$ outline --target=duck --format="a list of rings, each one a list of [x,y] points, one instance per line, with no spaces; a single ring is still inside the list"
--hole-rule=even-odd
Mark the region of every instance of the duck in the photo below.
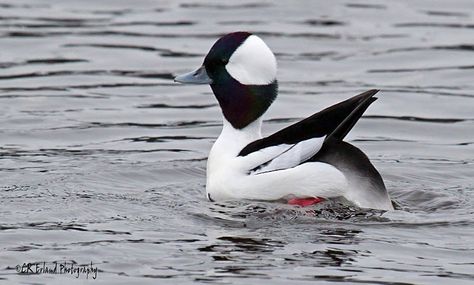
[[[222,130],[213,145],[208,156],[206,174],[206,198],[213,202],[222,202],[234,200],[285,201],[291,205],[308,206],[332,199],[342,199],[357,207],[384,210],[394,210],[393,205],[380,174],[366,155],[361,150],[344,139],[366,110],[377,98],[373,96],[380,90],[375,89],[369,90],[324,109],[270,135],[263,137],[261,131],[263,116],[276,98],[278,92],[277,63],[275,55],[263,40],[258,36],[246,31],[228,33],[217,40],[206,55],[202,65],[196,70],[175,77],[173,81],[184,84],[209,84],[222,112]]]

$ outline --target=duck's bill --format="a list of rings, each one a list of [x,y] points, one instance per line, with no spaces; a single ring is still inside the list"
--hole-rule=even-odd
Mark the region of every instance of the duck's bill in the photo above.
[[[211,84],[212,80],[208,75],[204,66],[201,66],[200,68],[192,72],[180,75],[175,77],[173,81],[186,84]]]

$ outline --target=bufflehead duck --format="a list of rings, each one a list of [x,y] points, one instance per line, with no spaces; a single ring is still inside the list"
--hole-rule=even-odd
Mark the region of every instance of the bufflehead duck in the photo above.
[[[286,200],[290,203],[304,206],[316,203],[328,198],[342,197],[360,207],[387,210],[392,210],[393,206],[380,175],[363,152],[351,144],[343,140],[370,104],[376,100],[374,96],[379,90],[370,90],[327,108],[307,118],[262,139],[261,131],[262,117],[277,96],[278,83],[276,79],[277,65],[275,56],[266,44],[257,36],[247,32],[234,32],[221,37],[212,47],[205,58],[202,66],[195,71],[175,77],[176,82],[192,84],[209,84],[218,101],[223,113],[223,129],[213,146],[208,157],[206,192],[207,198],[212,201],[220,201],[241,199],[275,201]]]

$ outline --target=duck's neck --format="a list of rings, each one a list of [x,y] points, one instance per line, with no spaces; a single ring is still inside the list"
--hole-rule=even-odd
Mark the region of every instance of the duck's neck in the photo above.
[[[237,129],[228,121],[224,118],[223,121],[223,128],[221,133],[221,137],[223,135],[228,135],[234,137],[240,137],[245,140],[252,141],[261,138],[261,130],[262,120],[261,118],[257,118],[256,120],[249,124],[245,127],[241,129]]]
[[[221,133],[215,143],[211,152],[217,152],[221,154],[228,154],[233,157],[237,156],[240,151],[247,145],[252,142],[261,138],[261,132],[262,118],[260,117],[255,120],[242,129],[238,129],[234,128],[232,124],[224,118],[223,121],[223,128]]]
[[[259,119],[266,111],[275,99],[277,95],[278,84],[276,80],[266,85],[244,85],[229,76],[224,76],[220,80],[224,83],[218,84],[211,84],[211,87],[219,103],[223,113],[225,121],[235,129],[242,130],[247,129],[252,130],[251,124],[258,123]]]

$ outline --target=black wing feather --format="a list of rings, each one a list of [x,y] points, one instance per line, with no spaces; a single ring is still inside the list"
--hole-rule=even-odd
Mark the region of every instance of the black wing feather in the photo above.
[[[350,185],[359,185],[360,189],[366,193],[360,196],[371,201],[383,201],[389,198],[382,178],[380,174],[370,161],[368,157],[358,148],[346,142],[332,139],[328,139],[324,144],[321,150],[308,161],[316,161],[326,163],[332,165],[344,174]]]
[[[239,156],[245,156],[251,153],[267,147],[283,144],[295,144],[301,141],[317,137],[327,136],[325,142],[329,139],[342,141],[344,138],[353,127],[371,103],[377,99],[373,96],[380,90],[372,89],[329,107],[313,115],[279,131],[269,136],[253,142],[249,144],[240,151]]]

